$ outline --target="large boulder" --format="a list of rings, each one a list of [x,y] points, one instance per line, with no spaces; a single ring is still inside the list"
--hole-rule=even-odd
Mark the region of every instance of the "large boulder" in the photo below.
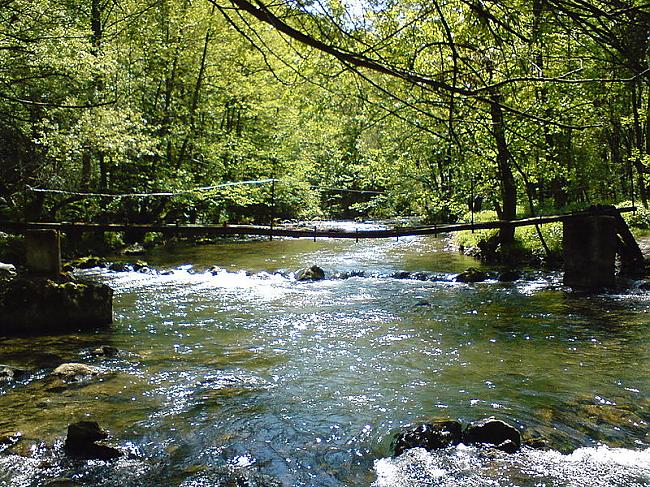
[[[86,459],[93,459],[108,460],[117,458],[121,456],[120,452],[114,448],[102,445],[97,445],[96,442],[108,438],[108,433],[100,428],[97,422],[87,421],[82,421],[69,425],[66,439],[64,445],[64,449],[67,454],[73,456]]]
[[[460,423],[456,421],[449,421],[445,420],[432,423],[423,423],[405,430],[396,435],[391,445],[394,456],[398,456],[408,449],[415,448],[423,448],[428,451],[445,448],[459,444],[462,439],[462,428]]]
[[[463,443],[468,444],[475,444],[490,445],[508,453],[512,453],[520,449],[521,445],[521,436],[519,431],[513,426],[503,421],[495,419],[494,417],[489,417],[472,423],[466,428],[463,434]]]
[[[323,269],[316,265],[311,266],[311,267],[299,270],[295,275],[296,281],[316,281],[321,280],[325,278],[325,273]]]
[[[19,277],[8,281],[0,281],[0,335],[49,333],[55,331],[71,331],[92,329],[112,324],[112,289],[104,284],[76,281],[59,281],[52,279]]]

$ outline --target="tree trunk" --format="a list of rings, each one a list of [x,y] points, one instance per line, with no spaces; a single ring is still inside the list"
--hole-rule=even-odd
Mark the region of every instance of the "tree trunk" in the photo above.
[[[97,58],[101,46],[102,36],[101,13],[100,0],[91,0],[91,54]],[[89,191],[91,188],[93,150],[92,147],[86,147],[82,155],[82,162],[80,188],[83,191]],[[93,82],[90,88],[89,101],[94,102],[97,96],[97,92],[103,90],[103,84],[101,79],[94,77]],[[103,154],[100,154],[100,158],[103,158]]]
[[[497,164],[500,182],[502,207],[502,218],[508,220],[513,220],[516,216],[517,194],[515,180],[510,164],[511,155],[509,151],[505,134],[505,127],[501,102],[502,96],[498,93],[493,93],[490,97],[490,109],[493,132],[497,150]],[[499,236],[500,243],[503,249],[511,246],[514,241],[514,227],[507,226],[500,229]]]
[[[636,148],[636,154],[633,159],[633,163],[637,171],[638,176],[637,181],[637,185],[640,198],[644,207],[648,209],[648,199],[644,176],[646,169],[641,156],[645,153],[646,145],[644,142],[643,131],[640,119],[639,109],[640,101],[640,90],[638,90],[638,84],[634,83],[632,86],[632,102],[634,126],[634,136]]]
[[[196,131],[196,114],[198,107],[201,89],[204,81],[209,44],[212,36],[211,23],[205,34],[203,49],[196,82],[191,100],[189,115],[189,131],[183,142],[178,158],[177,164],[178,168],[182,165],[186,155],[189,151],[191,157],[192,140]],[[212,13],[213,15],[215,7],[213,5]]]

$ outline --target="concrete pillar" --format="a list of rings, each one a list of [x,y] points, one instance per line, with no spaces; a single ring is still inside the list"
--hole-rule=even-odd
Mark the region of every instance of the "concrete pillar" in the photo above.
[[[61,262],[60,239],[59,232],[55,230],[28,230],[25,237],[26,253],[26,263],[28,268],[31,273],[41,275],[58,275],[61,271]]]
[[[575,288],[588,289],[610,287],[615,284],[616,228],[616,219],[611,216],[586,216],[567,219],[563,226],[564,284]]]

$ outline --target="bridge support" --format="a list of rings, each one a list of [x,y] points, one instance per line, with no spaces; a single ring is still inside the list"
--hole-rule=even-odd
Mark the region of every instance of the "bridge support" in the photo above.
[[[26,257],[27,268],[31,273],[39,275],[56,276],[61,272],[61,261],[60,236],[58,230],[28,230],[25,235]]]
[[[607,215],[605,216],[590,216],[578,217],[565,220],[563,226],[564,268],[564,284],[574,288],[589,289],[615,286],[615,260],[617,249],[617,221],[615,217]]]

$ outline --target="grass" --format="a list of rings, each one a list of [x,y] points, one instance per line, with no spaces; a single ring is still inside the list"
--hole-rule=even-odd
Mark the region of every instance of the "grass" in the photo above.
[[[554,260],[562,254],[562,244],[563,232],[562,223],[542,224],[539,228],[543,238],[550,252],[549,256],[534,226],[516,227],[515,232],[515,246],[510,252],[516,261],[545,261]],[[494,239],[498,233],[497,229],[466,231],[458,232],[453,235],[453,242],[465,253],[484,259],[491,258],[480,248],[485,248],[490,239]],[[495,211],[482,211],[474,214],[474,223],[499,220]],[[465,221],[470,221],[470,216],[466,215]]]

